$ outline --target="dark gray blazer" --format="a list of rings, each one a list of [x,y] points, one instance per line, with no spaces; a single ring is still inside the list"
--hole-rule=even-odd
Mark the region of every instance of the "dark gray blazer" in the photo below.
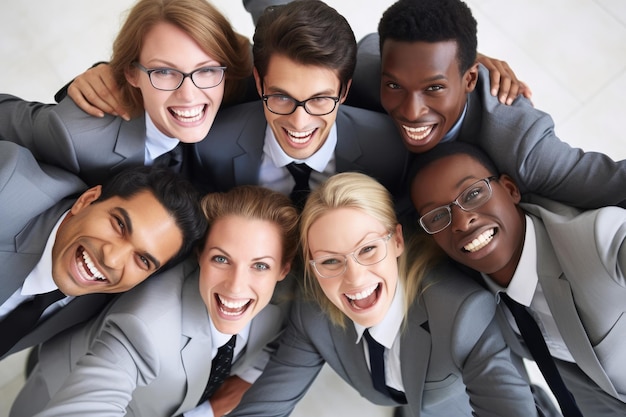
[[[64,212],[69,209],[78,194],[87,188],[76,176],[57,168],[38,164],[28,150],[13,143],[0,141],[0,216],[3,220],[0,231],[0,304],[5,302],[21,285],[40,259],[51,230]],[[57,333],[85,319],[102,307],[108,296],[97,294],[78,297],[38,326],[15,345],[6,355],[40,343]]]
[[[195,181],[201,183],[204,190],[215,191],[224,191],[241,184],[258,184],[266,128],[267,124],[264,114],[262,101],[238,105],[220,111],[207,137],[195,147],[196,151],[193,174]],[[408,163],[408,153],[401,142],[396,129],[388,116],[378,113],[340,105],[336,121],[338,138],[335,153],[337,172],[362,172],[375,178],[395,195],[406,192],[402,182]]]

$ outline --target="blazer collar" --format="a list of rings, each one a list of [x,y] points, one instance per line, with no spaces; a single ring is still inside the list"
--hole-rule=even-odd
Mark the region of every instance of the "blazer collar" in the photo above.
[[[146,127],[145,112],[142,116],[126,121],[122,120],[119,129],[119,133],[116,140],[114,148],[114,152],[124,158],[119,163],[111,167],[111,171],[115,171],[118,166],[126,166],[130,163],[143,165],[145,160],[145,149]]]
[[[249,107],[250,115],[242,126],[237,137],[237,144],[241,148],[242,153],[233,158],[235,180],[235,184],[257,184],[263,153],[263,146],[267,124],[262,106],[264,106],[260,100],[258,103],[251,103]]]
[[[538,271],[539,279],[551,312],[566,345],[579,367],[605,391],[617,397],[618,393],[604,371],[590,343],[583,325],[578,314],[570,285],[562,270],[543,222],[537,217],[530,215],[536,230],[537,242],[537,263],[540,267]]]

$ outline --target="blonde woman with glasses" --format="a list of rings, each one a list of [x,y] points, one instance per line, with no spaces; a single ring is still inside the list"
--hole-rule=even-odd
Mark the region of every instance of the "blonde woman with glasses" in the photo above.
[[[510,361],[510,353],[498,329],[493,298],[476,283],[446,263],[428,247],[422,246],[413,251],[406,247],[389,192],[372,178],[358,173],[343,173],[332,177],[309,196],[301,216],[301,240],[304,259],[307,268],[305,290],[312,300],[299,302],[293,308],[288,326],[277,351],[264,372],[230,416],[287,416],[326,363],[365,398],[376,404],[398,407],[396,416],[533,416],[537,413],[529,387]]]

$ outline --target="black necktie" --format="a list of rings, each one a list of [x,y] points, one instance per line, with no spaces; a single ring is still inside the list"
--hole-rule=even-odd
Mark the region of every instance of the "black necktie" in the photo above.
[[[207,385],[197,405],[199,405],[208,400],[223,383],[229,375],[232,363],[234,348],[235,347],[236,335],[233,335],[229,341],[218,349],[216,356],[213,358],[212,363],[211,370]]]
[[[8,351],[23,337],[35,328],[36,324],[44,310],[52,304],[65,296],[61,291],[57,290],[47,293],[38,295],[31,299],[20,304],[0,321],[0,335],[3,335],[0,339],[0,356],[4,355]]]
[[[501,292],[500,297],[506,303],[514,318],[523,339],[532,356],[551,390],[555,396],[563,413],[563,417],[582,417],[582,413],[578,408],[572,395],[565,385],[563,381],[545,342],[544,338],[536,322],[524,306],[512,299],[505,293]]]
[[[290,194],[290,198],[295,206],[300,209],[303,208],[307,197],[310,191],[309,180],[312,168],[305,164],[292,162],[286,166],[286,167],[293,177],[295,181],[295,186]]]
[[[154,160],[153,166],[158,167],[164,167],[168,168],[177,173],[181,173],[182,168],[183,154],[183,144],[179,142],[173,149],[166,153],[161,155]]]
[[[406,405],[407,401],[404,393],[387,386],[386,383],[385,372],[384,355],[385,347],[376,341],[366,328],[364,332],[364,336],[367,341],[370,359],[371,377],[375,389],[380,392],[393,399],[397,402]]]

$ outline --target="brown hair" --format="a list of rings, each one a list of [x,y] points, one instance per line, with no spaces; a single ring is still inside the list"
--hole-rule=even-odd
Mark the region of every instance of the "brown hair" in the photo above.
[[[227,216],[238,216],[246,218],[268,221],[277,225],[281,233],[282,243],[282,252],[281,267],[292,262],[297,252],[298,242],[298,213],[288,197],[282,194],[260,186],[248,185],[241,185],[233,188],[227,192],[209,193],[201,201],[202,209],[208,222],[208,234],[215,221]],[[202,250],[206,240],[205,238],[198,251]]]
[[[283,55],[299,64],[325,67],[335,71],[341,83],[341,90],[344,95],[347,91],[347,85],[353,76],[356,63],[356,56],[357,48],[354,34],[346,19],[335,10],[321,1],[313,0],[297,0],[287,4],[268,7],[258,21],[253,39],[253,47],[254,65],[262,80],[266,74],[270,59],[274,55]]]
[[[248,39],[234,31],[227,19],[214,7],[205,0],[139,0],[129,12],[127,17],[113,44],[113,51],[110,63],[114,78],[121,89],[124,102],[131,109],[131,113],[136,114],[143,110],[143,102],[140,90],[130,85],[125,78],[125,72],[137,70],[131,65],[139,58],[145,36],[157,23],[167,22],[183,30],[203,48],[205,52],[215,58],[221,65],[226,66],[224,103],[236,101],[237,97],[245,91],[245,82],[252,72],[252,61]]]

